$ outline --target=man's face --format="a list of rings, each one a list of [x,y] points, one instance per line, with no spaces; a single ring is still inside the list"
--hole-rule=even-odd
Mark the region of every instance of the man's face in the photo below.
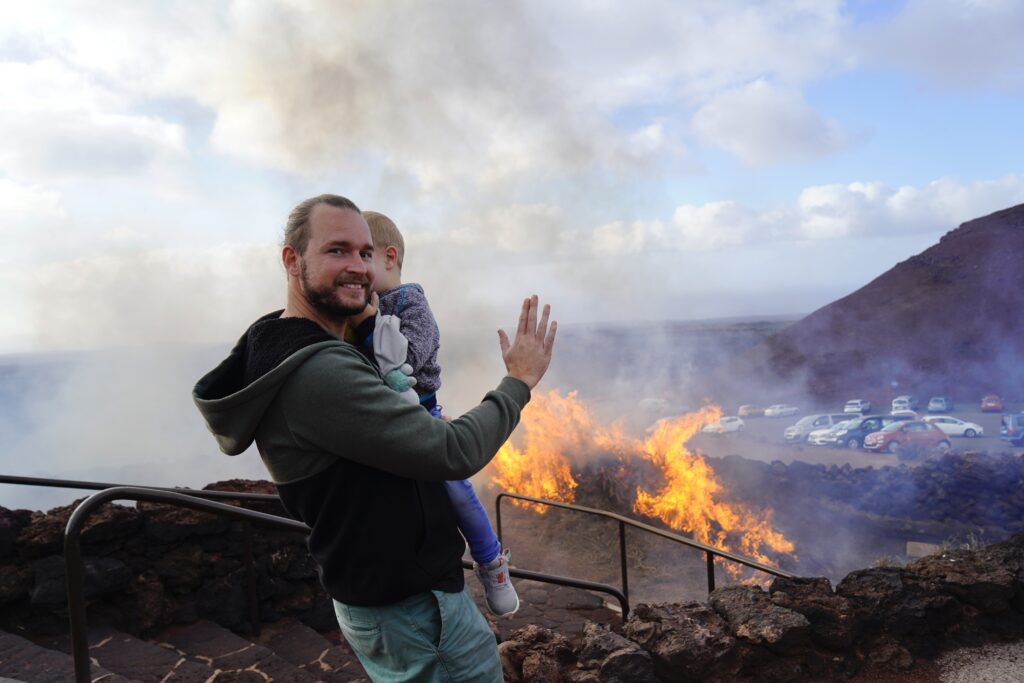
[[[337,322],[362,311],[368,302],[375,273],[373,265],[373,246],[368,226],[361,215],[351,210],[320,204],[313,209],[310,216],[310,238],[304,253],[299,259],[301,288],[308,302],[324,318]]]

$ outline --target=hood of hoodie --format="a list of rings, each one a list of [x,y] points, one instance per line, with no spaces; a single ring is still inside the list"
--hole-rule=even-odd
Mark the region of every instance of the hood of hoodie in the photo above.
[[[258,425],[283,384],[292,372],[312,356],[322,351],[345,343],[310,320],[302,318],[281,318],[281,310],[260,318],[248,328],[224,361],[198,381],[193,390],[193,400],[222,451],[229,455],[237,455],[245,451],[253,442]]]

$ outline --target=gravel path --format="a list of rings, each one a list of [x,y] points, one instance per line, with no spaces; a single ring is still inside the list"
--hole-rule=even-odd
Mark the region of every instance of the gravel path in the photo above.
[[[1024,680],[1024,642],[1013,642],[953,650],[940,657],[936,662],[941,669],[940,683],[1005,683]]]

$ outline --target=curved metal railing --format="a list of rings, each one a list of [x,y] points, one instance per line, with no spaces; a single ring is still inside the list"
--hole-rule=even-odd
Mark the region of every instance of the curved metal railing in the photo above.
[[[215,500],[281,501],[277,495],[158,487],[127,486],[109,483],[0,475],[0,483],[75,489],[98,490],[77,507],[69,518],[65,531],[65,568],[69,616],[76,682],[89,682],[91,664],[88,654],[87,620],[83,588],[83,567],[80,538],[82,528],[90,515],[103,504],[117,500],[145,501],[185,507],[205,512],[221,514],[247,523],[252,522],[307,535],[310,528],[295,520],[222,503]],[[623,620],[627,619],[629,608],[625,594],[612,586],[599,583],[509,567],[509,574],[513,577],[603,593],[617,600],[620,606]],[[251,543],[246,543],[250,569],[250,618],[256,619],[255,575],[251,553]],[[463,569],[472,569],[472,562],[462,560]],[[254,622],[254,628],[258,633],[258,622]]]
[[[629,526],[694,548],[704,552],[706,557],[708,592],[715,590],[714,561],[715,557],[720,557],[775,576],[790,578],[795,578],[794,574],[756,561],[752,559],[696,541],[674,532],[669,531],[614,513],[594,508],[505,492],[497,494],[495,505],[496,511],[496,529],[499,539],[503,538],[502,531],[501,500],[507,498],[594,515],[617,521],[619,529],[619,542],[622,591],[628,602],[628,576],[626,554],[625,527]]]

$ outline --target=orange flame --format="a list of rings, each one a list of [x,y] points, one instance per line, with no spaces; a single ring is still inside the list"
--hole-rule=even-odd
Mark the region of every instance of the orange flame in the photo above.
[[[577,484],[572,476],[565,452],[579,452],[590,439],[590,431],[596,428],[574,392],[563,398],[553,391],[546,394],[535,395],[522,413],[522,422],[525,432],[524,449],[520,450],[509,442],[503,445],[491,463],[494,470],[491,481],[501,488],[513,493],[563,502],[574,502]],[[543,515],[548,507],[512,500],[518,505],[531,507]]]
[[[741,504],[719,501],[722,486],[703,457],[688,451],[686,443],[702,426],[718,420],[723,413],[718,406],[706,406],[698,411],[679,417],[660,420],[646,439],[642,441],[628,437],[618,425],[607,425],[596,421],[573,391],[564,397],[553,391],[546,394],[537,394],[523,412],[524,447],[520,449],[507,442],[491,463],[492,482],[502,489],[515,493],[564,502],[574,502],[577,483],[572,476],[570,457],[579,458],[597,452],[611,453],[619,458],[618,476],[626,476],[629,460],[638,457],[647,460],[662,473],[664,484],[656,494],[637,487],[634,512],[659,519],[673,529],[689,534],[701,542],[745,555],[765,564],[773,564],[766,553],[793,553],[794,545],[771,527],[772,510],[753,511]],[[726,569],[737,578],[741,577],[740,565],[725,562]],[[548,507],[513,501],[543,514]]]
[[[756,513],[741,504],[716,501],[715,497],[722,489],[713,471],[703,458],[690,452],[684,444],[704,425],[716,421],[722,416],[718,406],[707,406],[696,412],[677,418],[660,421],[652,434],[643,444],[644,455],[662,471],[665,483],[656,495],[638,488],[634,512],[660,519],[674,529],[690,533],[698,541],[727,550],[739,552],[765,564],[773,564],[765,552],[793,554],[794,545],[771,527],[771,509]],[[739,576],[738,566],[731,563],[724,565],[733,574]]]

